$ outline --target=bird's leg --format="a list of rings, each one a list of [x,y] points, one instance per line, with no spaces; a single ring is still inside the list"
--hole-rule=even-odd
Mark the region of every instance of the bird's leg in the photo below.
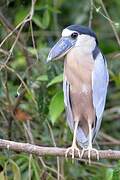
[[[94,151],[96,153],[97,159],[98,161],[99,159],[99,154],[98,150],[92,147],[92,128],[90,123],[88,123],[89,129],[89,133],[88,146],[87,148],[83,148],[81,155],[81,159],[85,151],[88,151],[88,155],[89,165],[91,162],[91,156],[90,158],[91,154],[91,151]]]
[[[75,121],[75,125],[73,139],[72,146],[67,149],[65,153],[65,157],[67,158],[69,152],[71,152],[72,158],[73,160],[75,155],[75,150],[77,152],[79,157],[80,157],[80,151],[78,147],[77,148],[76,139],[77,129],[79,121]]]

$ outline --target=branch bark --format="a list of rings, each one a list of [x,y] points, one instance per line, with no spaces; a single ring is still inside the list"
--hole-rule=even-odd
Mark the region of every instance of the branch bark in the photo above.
[[[26,143],[22,143],[11,141],[0,139],[0,149],[5,149],[12,150],[18,152],[22,152],[30,154],[32,154],[40,156],[50,155],[51,156],[65,156],[65,154],[66,148],[50,147],[43,147],[39,146]],[[100,150],[99,153],[100,159],[120,159],[120,151],[108,150]],[[93,151],[91,154],[91,159],[96,159],[96,155]],[[85,159],[87,159],[87,153],[86,151],[83,157]],[[78,158],[78,154],[75,153],[75,158]],[[68,157],[70,157],[70,154],[68,154]]]

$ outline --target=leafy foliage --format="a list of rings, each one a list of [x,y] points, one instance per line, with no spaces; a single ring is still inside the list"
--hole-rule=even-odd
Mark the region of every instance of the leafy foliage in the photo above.
[[[56,93],[54,97],[53,95],[53,97],[50,104],[49,110],[51,122],[54,124],[55,122],[63,111],[64,109],[63,94],[63,93],[64,92],[60,91]]]

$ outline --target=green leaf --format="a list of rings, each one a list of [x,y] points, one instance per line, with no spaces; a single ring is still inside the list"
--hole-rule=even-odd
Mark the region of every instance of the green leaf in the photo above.
[[[16,61],[13,61],[11,64],[12,68],[17,69],[21,69],[25,68],[25,61],[26,63],[25,58],[24,56],[16,56]]]
[[[60,91],[56,93],[54,97],[53,95],[53,97],[50,104],[49,108],[49,112],[50,118],[52,123],[54,124],[59,116],[60,116],[64,109],[64,104],[63,93],[64,92]]]
[[[111,168],[107,168],[106,173],[106,178],[104,179],[108,180],[112,180],[113,174],[113,169]]]
[[[48,8],[51,12],[56,13],[61,13],[61,12],[58,8],[50,6],[48,6]]]
[[[48,9],[47,11],[46,9],[43,15],[42,22],[42,23],[44,27],[45,30],[48,26],[50,21],[50,17]]]
[[[50,86],[55,84],[58,83],[62,82],[63,80],[63,74],[61,74],[52,79],[50,83],[48,83],[47,87],[51,87]]]
[[[114,169],[113,174],[112,180],[119,180],[120,178],[120,161],[119,161],[116,168]]]
[[[27,49],[32,55],[36,55],[37,51],[36,53],[37,50],[35,48],[31,47],[27,47]]]
[[[1,173],[0,171],[0,180],[8,180],[6,178],[8,177],[5,177],[4,172],[3,170]]]
[[[35,80],[38,81],[48,81],[48,76],[46,75],[42,75],[40,76]]]
[[[35,24],[40,28],[45,29],[48,27],[50,20],[49,10],[48,12],[47,8],[44,12],[42,19],[40,16],[36,15],[34,15],[32,19]]]
[[[40,28],[44,29],[44,26],[41,21],[39,16],[38,15],[34,15],[32,19],[35,24]]]
[[[38,162],[33,159],[32,160],[32,167],[34,174],[34,178],[37,180],[41,179],[40,178],[39,172],[40,172],[39,164],[36,163]]]
[[[26,16],[28,14],[29,10],[28,8],[23,8],[23,6],[20,10],[19,8],[19,12],[18,10],[15,16],[15,25],[19,24]]]
[[[21,180],[21,175],[20,170],[18,166],[14,161],[10,159],[9,162],[10,162],[12,166],[12,170],[14,175],[14,180]]]
[[[116,74],[111,71],[110,70],[111,80],[113,80],[115,83],[116,87],[120,87],[120,73],[118,73]]]
[[[40,4],[39,6],[35,6],[35,10],[39,11],[43,10],[47,10],[46,9],[54,13],[61,13],[61,11],[56,7],[52,7],[54,6],[46,4],[40,7]]]

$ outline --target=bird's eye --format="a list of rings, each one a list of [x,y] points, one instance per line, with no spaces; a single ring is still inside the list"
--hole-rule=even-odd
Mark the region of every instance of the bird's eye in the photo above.
[[[78,35],[78,34],[79,33],[75,32],[71,34],[71,38],[73,39],[76,39]]]

